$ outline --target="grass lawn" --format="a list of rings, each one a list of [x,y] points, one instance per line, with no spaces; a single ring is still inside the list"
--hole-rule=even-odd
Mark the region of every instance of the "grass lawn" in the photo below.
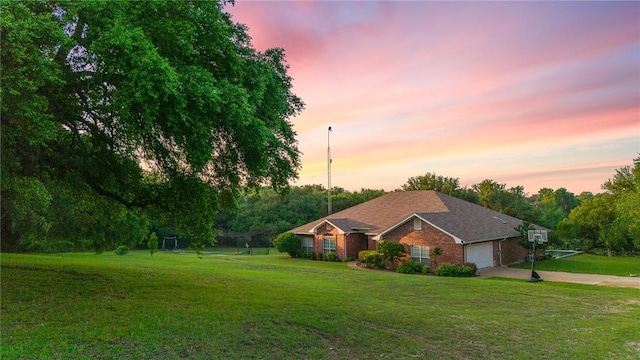
[[[633,273],[640,277],[640,258],[636,257],[622,257],[620,256],[612,257],[582,253],[582,254],[571,256],[565,258],[536,262],[535,267],[536,270],[558,271],[576,273],[628,276]],[[531,269],[531,263],[525,263],[514,266],[520,268]]]
[[[346,264],[294,259],[281,255],[257,256],[206,256],[200,259],[193,254],[133,252],[123,256],[113,254],[1,255],[1,359],[399,359],[640,359],[640,290],[636,289],[546,282],[532,284],[519,280],[477,278],[448,278],[351,269]]]

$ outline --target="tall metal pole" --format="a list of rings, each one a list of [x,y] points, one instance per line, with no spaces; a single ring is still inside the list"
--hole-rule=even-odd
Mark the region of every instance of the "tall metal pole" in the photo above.
[[[328,215],[332,215],[331,191],[331,163],[332,163],[330,147],[330,134],[332,129],[330,125],[328,128],[328,147],[327,152],[328,174]]]

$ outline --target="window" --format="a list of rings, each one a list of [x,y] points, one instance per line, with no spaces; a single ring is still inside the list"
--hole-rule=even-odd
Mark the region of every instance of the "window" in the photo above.
[[[313,253],[313,237],[303,237],[301,241],[301,249],[303,253]]]
[[[429,260],[429,247],[425,246],[411,245],[411,259],[417,261],[419,261],[421,264],[429,266],[430,265]]]
[[[414,230],[422,230],[422,223],[420,219],[418,218],[414,218],[413,220],[413,224]]]
[[[335,253],[336,251],[336,240],[330,239],[325,238],[323,241],[323,253],[326,254],[331,253]]]

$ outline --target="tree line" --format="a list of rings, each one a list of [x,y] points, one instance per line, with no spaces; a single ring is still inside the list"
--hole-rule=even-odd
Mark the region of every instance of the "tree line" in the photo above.
[[[610,254],[617,253],[633,254],[640,251],[640,158],[634,160],[634,167],[628,166],[617,170],[612,178],[602,184],[603,193],[583,192],[577,195],[564,188],[542,188],[534,195],[525,194],[523,186],[508,187],[504,184],[488,179],[468,187],[460,187],[459,179],[430,173],[409,178],[397,191],[435,190],[550,229],[551,246],[567,249],[603,250]],[[241,196],[233,213],[217,217],[216,228],[234,231],[261,230],[273,237],[285,231],[327,215],[327,191],[322,185],[292,186],[286,193],[280,194],[268,188],[262,188],[258,192]],[[336,212],[385,194],[384,190],[367,189],[351,192],[337,186],[331,190],[333,211]]]

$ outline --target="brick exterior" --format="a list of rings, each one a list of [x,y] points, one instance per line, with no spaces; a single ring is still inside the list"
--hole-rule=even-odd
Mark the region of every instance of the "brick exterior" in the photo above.
[[[408,255],[410,253],[410,245],[428,246],[431,252],[436,246],[443,250],[441,255],[437,257],[437,264],[450,263],[463,265],[464,261],[464,250],[463,245],[455,243],[453,238],[425,222],[421,222],[421,230],[414,230],[414,221],[410,220],[384,235],[382,240],[398,242],[404,245]],[[378,242],[372,239],[373,236],[368,236],[362,233],[356,233],[340,234],[338,229],[328,224],[322,224],[316,230],[314,237],[314,253],[324,253],[323,242],[324,238],[328,233],[336,239],[336,254],[339,259],[358,257],[358,252],[362,250],[375,250]],[[493,266],[508,265],[525,261],[527,254],[527,250],[519,246],[516,238],[509,238],[505,240],[493,240]],[[430,255],[430,266],[433,270],[436,266],[436,259]],[[345,251],[345,237],[346,239],[346,254]]]
[[[367,236],[361,233],[352,233],[347,235],[346,239],[347,247],[347,257],[357,259],[359,251],[368,249],[368,241]]]
[[[497,266],[504,265],[502,266],[510,265],[516,263],[520,263],[526,260],[527,250],[518,245],[518,238],[510,238],[503,241],[494,241],[493,252],[494,250],[494,265]],[[501,249],[501,255],[500,252],[500,247]]]
[[[414,230],[414,226],[413,219],[409,221],[388,233],[383,238],[384,241],[394,241],[405,245],[408,254],[410,251],[410,246],[415,245],[428,246],[431,252],[435,247],[439,247],[443,250],[441,255],[437,257],[437,263],[440,264],[444,262],[452,263],[460,265],[464,263],[464,253],[462,245],[456,244],[453,238],[430,225],[422,221],[422,230]],[[430,255],[430,267],[434,269],[436,260]]]
[[[368,236],[367,250],[376,250],[377,248],[377,241],[373,240],[373,236]]]
[[[341,239],[343,242],[343,235],[339,235],[339,230],[329,224],[322,224],[316,229],[314,237],[314,252],[322,254],[324,251],[324,238],[326,234],[330,234],[335,237],[336,241],[336,255],[343,254],[344,249],[342,244],[341,246]],[[342,253],[340,250],[342,247]]]
[[[367,236],[361,233],[354,233],[340,234],[338,229],[328,224],[323,224],[317,228],[314,237],[314,253],[318,253],[322,254],[324,251],[324,239],[327,234],[330,234],[335,237],[336,243],[336,255],[340,260],[344,260],[346,258],[357,258],[359,251],[367,249],[368,243]],[[345,250],[345,239],[346,241],[346,253]]]

